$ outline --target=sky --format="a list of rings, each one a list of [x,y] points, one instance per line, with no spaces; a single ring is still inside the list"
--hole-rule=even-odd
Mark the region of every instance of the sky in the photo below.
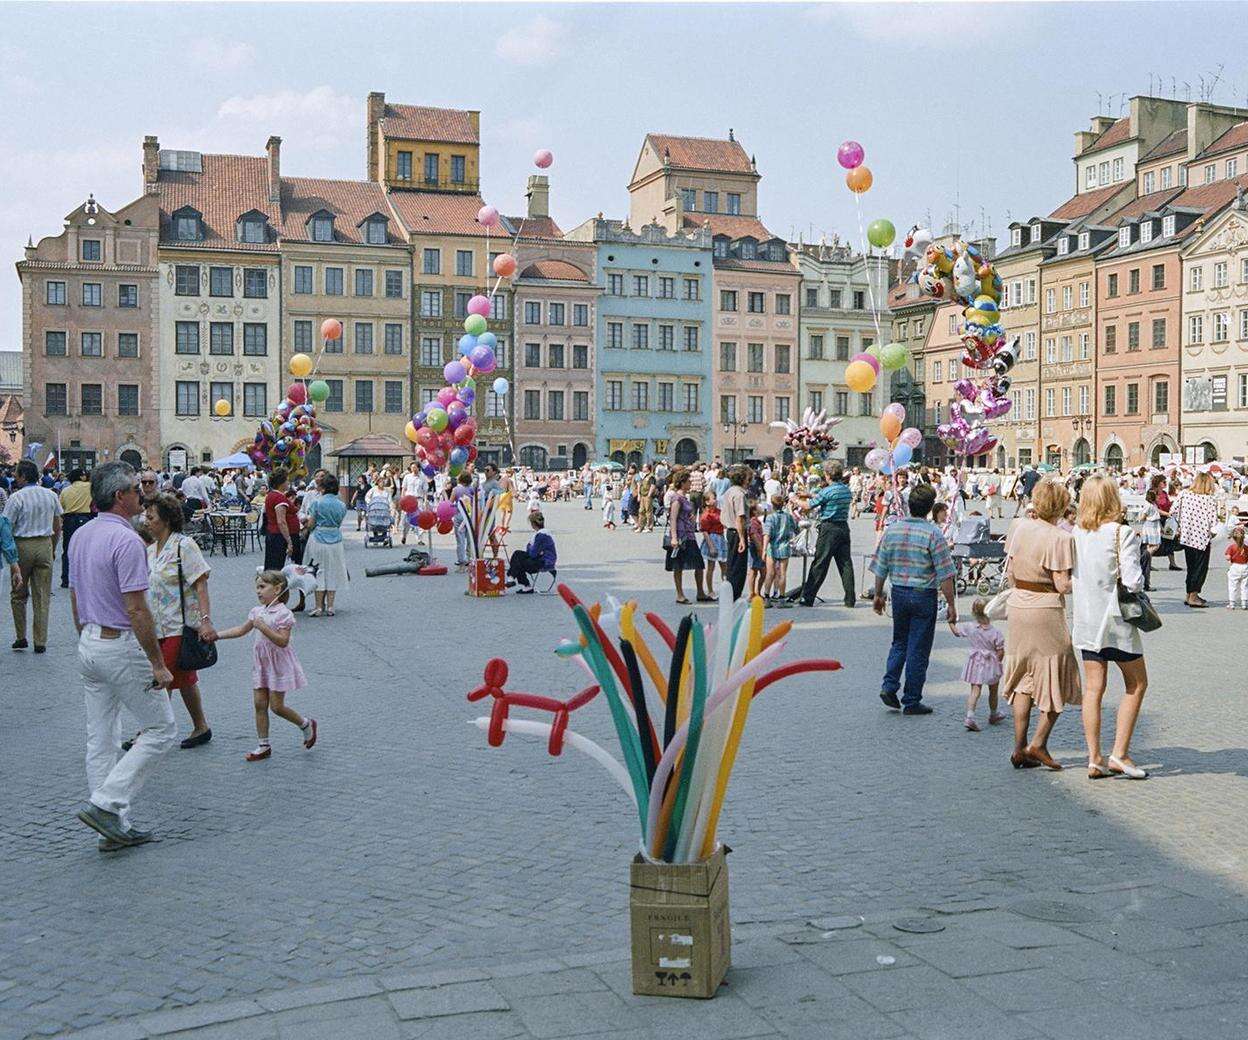
[[[1215,103],[1248,105],[1248,26],[1237,3],[717,4],[6,4],[0,69],[0,256],[18,262],[27,238],[51,235],[90,192],[111,211],[139,195],[142,136],[156,133],[165,148],[261,155],[269,134],[281,135],[284,175],[360,178],[365,175],[365,98],[380,89],[394,102],[481,110],[483,191],[504,212],[519,213],[535,149],[550,148],[552,214],[566,230],[596,214],[627,216],[627,183],[646,132],[726,137],[729,127],[758,162],[761,218],[777,235],[860,240],[858,212],[834,156],[841,140],[861,141],[875,184],[860,200],[862,224],[887,216],[901,232],[918,222],[940,226],[959,213],[965,234],[1003,233],[1009,221],[1051,211],[1074,192],[1073,135],[1099,113],[1118,116],[1134,93],[1198,99],[1204,83]],[[21,317],[18,279],[11,265],[0,282],[1,349],[17,349]]]

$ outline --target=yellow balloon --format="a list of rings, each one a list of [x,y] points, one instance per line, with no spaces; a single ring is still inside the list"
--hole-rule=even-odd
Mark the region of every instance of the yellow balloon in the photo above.
[[[226,417],[230,415],[232,409],[230,403],[224,399],[218,399],[214,405],[214,412],[219,417]]]
[[[405,434],[408,440],[414,444],[417,440],[417,431],[410,419],[405,426]]]
[[[304,378],[312,372],[313,366],[313,362],[310,356],[304,353],[296,353],[290,359],[289,366],[290,374],[296,378]]]
[[[859,393],[869,392],[875,385],[877,378],[875,371],[866,361],[854,361],[849,364],[845,371],[845,381],[850,390]]]

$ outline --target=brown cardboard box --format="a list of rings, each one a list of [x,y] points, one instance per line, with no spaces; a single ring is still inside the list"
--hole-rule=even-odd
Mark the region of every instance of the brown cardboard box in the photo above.
[[[501,596],[504,592],[506,577],[503,559],[479,559],[472,562],[469,569],[469,595],[479,597]]]
[[[694,864],[652,864],[637,855],[630,870],[630,904],[633,990],[634,994],[702,998],[714,996],[730,965],[730,922],[725,848],[721,846],[708,860]]]

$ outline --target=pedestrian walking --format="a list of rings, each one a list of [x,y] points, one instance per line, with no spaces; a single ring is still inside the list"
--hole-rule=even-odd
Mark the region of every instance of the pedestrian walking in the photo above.
[[[1237,525],[1231,532],[1231,542],[1224,551],[1228,564],[1228,608],[1233,610],[1237,608],[1248,610],[1248,547],[1245,543],[1245,528]]]
[[[987,617],[985,599],[976,598],[971,607],[973,622],[958,624],[954,634],[969,641],[968,654],[961,678],[969,687],[964,725],[968,731],[976,732],[981,731],[975,716],[977,704],[984,686],[988,686],[989,724],[996,725],[1008,716],[998,711],[998,695],[1004,652],[1004,638]]]
[[[294,559],[294,544],[290,534],[288,513],[293,513],[294,509],[287,495],[288,475],[284,468],[276,467],[271,471],[269,489],[265,497],[263,506],[265,539],[264,567],[266,571],[280,571],[285,564],[288,555]]]
[[[732,587],[734,600],[739,599],[744,591],[748,573],[747,532],[748,513],[745,488],[751,476],[750,470],[744,465],[737,464],[731,467],[728,474],[729,488],[720,496],[721,514],[726,534],[726,579]]]
[[[786,500],[783,494],[776,494],[771,501],[771,511],[767,517],[765,525],[765,552],[767,571],[764,593],[771,605],[782,607],[791,607],[787,594],[787,570],[792,551],[791,542],[797,531],[796,521],[786,507]]]
[[[683,572],[693,570],[698,601],[703,603],[712,599],[704,590],[703,579],[704,560],[698,548],[696,533],[695,512],[688,496],[692,476],[688,470],[678,468],[672,475],[668,506],[668,525],[664,537],[665,569],[672,574],[678,604],[690,604],[683,587]]]
[[[69,569],[69,545],[74,532],[92,519],[90,485],[87,472],[81,468],[75,468],[69,472],[69,483],[59,494],[63,513],[61,533],[62,541],[60,586],[68,589]]]
[[[9,497],[4,512],[10,523],[17,550],[22,582],[12,585],[10,597],[15,634],[12,650],[25,650],[29,645],[27,638],[27,600],[32,605],[34,652],[40,654],[46,651],[48,613],[51,594],[52,569],[62,528],[62,504],[56,493],[41,486],[39,470],[33,461],[24,458],[17,465],[15,473],[17,488]]]
[[[804,584],[799,591],[801,603],[809,608],[813,606],[833,560],[835,560],[842,584],[844,606],[851,608],[855,606],[855,585],[848,520],[851,493],[844,479],[843,466],[838,460],[824,464],[823,471],[825,484],[810,500],[808,509],[818,524],[815,554]]]
[[[149,565],[144,543],[130,522],[141,508],[139,486],[134,469],[124,461],[98,465],[91,479],[92,499],[98,513],[97,519],[77,532],[70,568],[70,598],[73,621],[79,634],[78,652],[84,688],[87,723],[86,768],[90,801],[77,817],[101,835],[100,850],[110,851],[151,841],[152,833],[135,828],[130,813],[135,797],[176,738],[176,727],[169,698],[164,691],[174,680],[164,661],[146,594],[149,587]],[[141,726],[133,746],[119,757],[119,714],[123,705]]]
[[[1178,524],[1177,542],[1183,547],[1186,570],[1186,592],[1185,605],[1191,608],[1206,608],[1209,604],[1199,595],[1207,578],[1210,557],[1210,546],[1217,524],[1217,502],[1214,496],[1215,482],[1208,472],[1197,473],[1190,489],[1182,491],[1172,505],[1171,516]]]

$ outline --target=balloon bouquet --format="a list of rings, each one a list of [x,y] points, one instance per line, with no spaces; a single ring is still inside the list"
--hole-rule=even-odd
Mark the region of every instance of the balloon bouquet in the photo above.
[[[914,451],[922,444],[922,432],[916,428],[903,428],[906,416],[905,408],[902,404],[895,402],[886,406],[881,416],[879,425],[881,434],[889,447],[875,447],[865,456],[865,463],[869,468],[889,476],[894,476],[911,463]]]
[[[287,389],[284,399],[266,420],[261,420],[253,443],[246,453],[258,469],[268,472],[277,467],[284,467],[291,477],[296,479],[308,476],[306,457],[308,451],[321,441],[322,434],[316,419],[315,405],[324,402],[329,396],[329,385],[322,380],[305,381],[314,369],[313,359],[305,353],[296,353],[290,358],[289,371],[296,380]],[[326,340],[337,340],[342,334],[342,324],[335,319],[327,319],[322,325],[322,334]]]
[[[818,452],[823,453],[834,451],[839,445],[832,433],[832,429],[843,420],[838,417],[827,417],[824,409],[817,413],[808,406],[803,413],[801,424],[789,419],[773,421],[770,426],[785,430],[784,443],[797,454]]]

